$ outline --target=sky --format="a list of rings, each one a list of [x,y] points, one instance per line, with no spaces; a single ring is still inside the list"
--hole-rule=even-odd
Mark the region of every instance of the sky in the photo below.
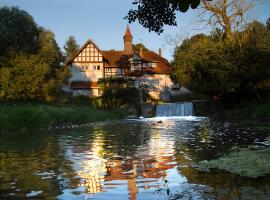
[[[132,1],[134,0],[0,0],[0,6],[17,6],[32,15],[37,24],[46,28],[54,33],[58,44],[62,49],[65,42],[70,35],[74,36],[81,47],[90,37],[101,50],[108,50],[112,49],[119,50],[123,50],[123,37],[128,21],[123,19],[131,8],[133,8]],[[196,10],[190,10],[186,13],[177,15],[178,27],[172,27],[166,26],[163,33],[159,35],[151,31],[151,33],[136,22],[129,25],[133,35],[133,43],[143,43],[147,48],[157,52],[160,47],[163,51],[163,56],[169,60],[172,60],[173,52],[175,46],[175,42],[191,36],[194,34],[202,32],[207,33],[208,29],[200,30],[196,29],[197,25],[193,23],[198,11]],[[270,17],[270,0],[264,0],[267,2],[263,5],[259,5],[254,12],[256,17],[259,21],[264,22]]]

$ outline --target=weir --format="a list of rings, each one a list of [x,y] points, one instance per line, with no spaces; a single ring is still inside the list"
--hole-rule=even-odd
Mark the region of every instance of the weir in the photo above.
[[[176,103],[168,103],[157,105],[156,110],[156,117],[164,117],[181,116],[193,116],[194,113],[193,108],[193,103],[191,102],[180,102]]]

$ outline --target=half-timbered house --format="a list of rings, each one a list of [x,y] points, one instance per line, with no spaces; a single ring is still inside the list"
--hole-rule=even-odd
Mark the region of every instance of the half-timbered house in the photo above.
[[[91,39],[86,42],[72,59],[68,62],[68,66],[70,67],[72,75],[69,82],[69,89],[72,91],[73,95],[82,95],[97,96],[101,94],[98,83],[98,79],[105,77],[112,77],[116,76],[121,77],[127,77],[134,81],[134,86],[138,87],[143,84],[148,86],[151,95],[156,98],[166,98],[170,89],[172,82],[170,78],[171,68],[170,64],[162,55],[161,48],[158,53],[151,51],[145,51],[141,49],[135,52],[132,48],[132,41],[133,37],[128,26],[124,36],[124,48],[122,51],[108,50],[100,50]]]

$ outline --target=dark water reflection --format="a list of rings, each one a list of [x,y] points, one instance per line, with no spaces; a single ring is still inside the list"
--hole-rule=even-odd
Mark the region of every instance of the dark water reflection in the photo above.
[[[184,120],[175,119],[173,120],[163,120],[161,124],[156,120],[122,121],[98,124],[87,129],[81,130],[60,131],[56,133],[14,134],[0,134],[0,199],[89,199],[211,199],[270,199],[270,177],[255,179],[244,178],[233,174],[218,170],[208,173],[198,171],[188,166],[193,162],[217,157],[225,153],[235,145],[244,146],[263,139],[269,135],[269,127],[258,124],[235,124],[210,122],[206,119]]]

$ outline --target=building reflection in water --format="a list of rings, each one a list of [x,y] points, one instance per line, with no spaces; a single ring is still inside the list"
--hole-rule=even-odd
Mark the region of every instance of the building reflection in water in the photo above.
[[[166,170],[176,167],[175,156],[175,144],[173,137],[169,138],[160,129],[149,129],[146,134],[148,135],[148,142],[141,138],[144,143],[137,146],[134,145],[134,151],[127,152],[126,148],[121,150],[125,152],[121,157],[119,151],[115,152],[111,151],[106,140],[106,133],[103,131],[98,131],[93,139],[86,157],[81,161],[80,166],[81,170],[78,171],[78,175],[82,180],[80,186],[84,186],[86,189],[85,193],[92,194],[109,191],[123,185],[127,186],[129,197],[129,199],[137,199],[138,190],[145,190],[162,187],[166,176],[167,175]]]

